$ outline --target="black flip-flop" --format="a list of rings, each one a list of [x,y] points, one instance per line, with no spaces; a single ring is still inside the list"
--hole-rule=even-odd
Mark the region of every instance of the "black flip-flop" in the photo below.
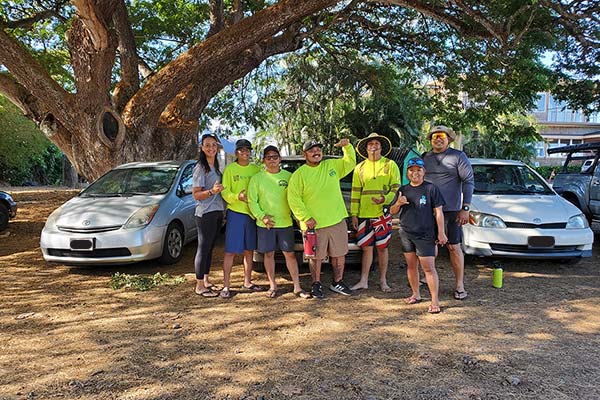
[[[203,297],[208,298],[218,297],[219,295],[219,293],[215,292],[210,289],[206,289],[208,290],[200,291],[201,292],[196,291],[195,293]]]
[[[465,291],[460,291],[456,290],[455,292],[454,290],[454,298],[458,300],[463,300],[467,298],[468,297],[468,293]]]
[[[253,292],[257,292],[264,291],[264,288],[261,287],[257,285],[253,284],[251,286],[247,287],[243,285],[242,284],[242,289],[245,290]]]

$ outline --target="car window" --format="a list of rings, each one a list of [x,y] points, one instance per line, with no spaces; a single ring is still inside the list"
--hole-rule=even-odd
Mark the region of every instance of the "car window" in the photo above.
[[[178,167],[148,167],[146,168],[133,168],[115,169],[110,171],[86,188],[80,195],[82,197],[107,197],[137,195],[162,194],[168,192],[178,171]]]
[[[182,190],[184,195],[190,194],[192,193],[193,179],[193,171],[194,165],[188,165],[183,172],[180,181],[180,186]]]
[[[526,166],[522,165],[473,165],[475,188],[475,193],[506,194],[554,194],[544,180],[539,177],[535,172]]]

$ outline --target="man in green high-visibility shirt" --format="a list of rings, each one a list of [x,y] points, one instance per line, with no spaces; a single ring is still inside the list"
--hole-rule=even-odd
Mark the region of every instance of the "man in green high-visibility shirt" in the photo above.
[[[355,150],[348,139],[344,138],[333,146],[343,148],[343,158],[323,160],[322,144],[312,140],[305,143],[302,150],[307,163],[295,171],[291,176],[288,187],[288,203],[303,232],[309,229],[314,229],[317,237],[316,256],[309,261],[313,283],[310,294],[318,298],[324,298],[323,288],[320,279],[322,261],[326,256],[330,257],[333,268],[333,281],[329,289],[343,295],[352,295],[352,290],[342,281],[344,272],[345,256],[348,251],[348,241],[346,219],[348,214],[340,188],[340,180],[354,169],[356,162]]]
[[[248,206],[256,219],[257,227],[257,250],[264,254],[264,264],[270,284],[270,288],[266,295],[270,298],[274,298],[278,295],[275,277],[275,250],[281,250],[284,255],[286,264],[294,285],[293,291],[296,296],[302,298],[312,297],[300,287],[298,266],[294,250],[294,236],[292,216],[287,199],[288,184],[291,173],[281,168],[280,163],[281,158],[278,147],[270,145],[263,150],[263,161],[266,168],[252,177],[248,187]]]

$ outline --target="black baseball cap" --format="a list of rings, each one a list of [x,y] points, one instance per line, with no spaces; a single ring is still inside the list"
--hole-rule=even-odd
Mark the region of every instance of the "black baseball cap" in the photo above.
[[[280,154],[279,150],[276,146],[272,145],[269,145],[265,147],[263,151],[263,159],[269,151],[273,151],[278,153],[276,154]]]
[[[303,152],[305,152],[309,150],[314,147],[323,147],[322,143],[319,142],[315,140],[310,140],[306,142],[305,142],[303,146]]]
[[[246,139],[240,139],[236,141],[235,148],[237,150],[241,148],[247,148],[251,150],[252,150],[252,146],[251,142]]]

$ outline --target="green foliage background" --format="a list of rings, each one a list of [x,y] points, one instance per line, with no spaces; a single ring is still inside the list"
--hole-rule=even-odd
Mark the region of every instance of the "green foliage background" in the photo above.
[[[33,122],[22,115],[18,108],[4,97],[0,96],[0,148],[0,182],[10,185],[18,186],[28,182],[33,182],[44,185],[51,185],[60,184],[62,177],[62,164],[63,156],[59,149],[49,141]]]

